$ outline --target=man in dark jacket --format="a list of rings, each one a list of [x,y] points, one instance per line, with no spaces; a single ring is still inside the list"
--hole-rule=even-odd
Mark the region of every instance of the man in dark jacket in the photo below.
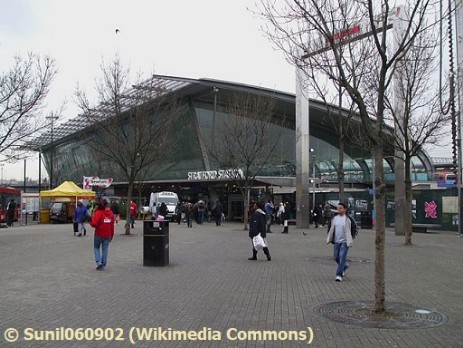
[[[79,200],[77,203],[77,208],[76,206],[74,220],[78,227],[77,229],[78,233],[78,237],[81,237],[82,235],[86,236],[86,232],[85,223],[87,219],[87,207],[83,204],[83,200]]]
[[[14,219],[15,215],[16,207],[16,203],[14,199],[11,199],[7,206],[7,225],[11,227],[13,226]]]
[[[163,201],[160,206],[160,214],[158,215],[162,215],[165,219],[167,216],[168,210],[167,206]]]
[[[266,232],[267,224],[266,213],[262,209],[262,205],[259,203],[253,203],[252,208],[253,212],[251,216],[249,230],[249,236],[251,240],[260,233],[261,236],[264,240],[266,237]],[[264,247],[263,250],[266,256],[268,261],[271,261],[271,258],[268,247]],[[258,251],[253,247],[253,256],[248,260],[257,260],[257,255]]]
[[[180,201],[179,200],[176,206],[175,211],[176,220],[178,224],[179,225],[180,225],[182,218],[183,209],[182,205]]]
[[[221,224],[223,211],[223,207],[218,199],[217,200],[213,208],[213,213],[215,217],[216,226],[220,226]]]

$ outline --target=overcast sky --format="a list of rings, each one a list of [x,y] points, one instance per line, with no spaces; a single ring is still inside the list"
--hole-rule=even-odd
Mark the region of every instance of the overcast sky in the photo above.
[[[91,95],[102,59],[109,62],[117,51],[132,70],[148,76],[152,73],[198,78],[206,77],[263,86],[293,93],[295,89],[294,69],[285,59],[282,53],[274,50],[272,43],[267,40],[261,29],[263,22],[260,18],[256,18],[248,8],[254,8],[255,0],[187,0],[165,1],[143,0],[131,1],[109,0],[0,0],[0,70],[4,71],[11,65],[14,55],[31,52],[50,55],[57,60],[58,72],[48,98],[49,110],[56,109],[63,101],[67,100],[64,118],[76,117],[78,110],[73,101],[73,96],[77,83]],[[4,167],[5,180],[12,178],[23,179],[23,163],[12,164],[6,163]],[[38,160],[28,160],[27,177],[38,179]],[[446,155],[446,151],[438,150],[436,154]]]
[[[68,100],[64,116],[68,118],[74,117],[78,111],[72,99],[77,84],[91,94],[94,89],[94,84],[102,59],[110,62],[116,51],[135,73],[139,71],[146,76],[155,73],[197,78],[205,77],[246,83],[294,92],[294,69],[286,62],[282,53],[274,50],[271,43],[265,38],[260,28],[262,21],[246,9],[254,6],[254,0],[198,0],[156,1],[140,0],[134,1],[100,0],[96,1],[84,0],[77,1],[43,0],[0,0],[0,70],[6,71],[15,54],[24,54],[29,51],[51,55],[57,61],[58,72],[48,99],[49,109],[57,108],[64,100]],[[23,163],[14,165],[4,164],[4,179],[23,177]],[[38,162],[31,160],[27,167],[27,176],[38,179]]]

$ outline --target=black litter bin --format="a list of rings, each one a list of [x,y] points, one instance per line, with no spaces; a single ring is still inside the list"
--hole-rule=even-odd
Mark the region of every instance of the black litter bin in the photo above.
[[[143,238],[143,265],[146,266],[161,267],[169,265],[169,221],[144,221]]]
[[[362,211],[364,212],[361,212],[360,220],[360,224],[362,229],[372,229],[373,227],[372,217],[372,213],[367,211]]]

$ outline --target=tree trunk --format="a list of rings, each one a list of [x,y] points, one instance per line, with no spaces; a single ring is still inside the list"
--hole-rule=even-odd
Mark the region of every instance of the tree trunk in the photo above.
[[[244,230],[248,230],[249,210],[249,200],[250,188],[248,184],[245,184],[243,199],[243,210]]]
[[[131,234],[130,229],[131,229],[130,218],[130,203],[133,191],[134,182],[135,181],[131,179],[130,181],[129,179],[127,196],[128,202],[127,207],[126,218],[125,231],[125,235],[129,235]]]
[[[341,202],[345,202],[344,190],[345,186],[344,185],[345,181],[344,164],[344,135],[340,132],[339,139],[339,151],[337,172],[338,176],[339,201]],[[341,127],[341,132],[343,132],[342,129]]]
[[[375,242],[375,306],[374,311],[377,313],[381,313],[385,311],[385,229],[385,185],[384,180],[383,157],[384,159],[383,149],[380,144],[373,149],[373,153],[375,166],[375,185],[376,189],[375,198],[376,223]]]
[[[411,157],[406,154],[405,161],[405,198],[404,221],[404,225],[405,245],[412,245],[412,192],[411,169]]]

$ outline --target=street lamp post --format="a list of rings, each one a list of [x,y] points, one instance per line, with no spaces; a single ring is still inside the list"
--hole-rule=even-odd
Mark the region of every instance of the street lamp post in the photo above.
[[[316,195],[315,197],[316,184],[315,180],[316,174],[316,169],[315,164],[316,156],[314,153],[312,156],[312,161],[313,171],[312,175],[313,179],[313,201],[312,206],[313,204],[313,209],[315,209]],[[312,152],[315,150],[311,149],[311,153]]]
[[[50,163],[50,180],[49,185],[51,190],[53,187],[53,167],[54,147],[54,120],[58,119],[58,116],[54,116],[53,115],[45,117],[50,120],[51,118],[51,144]]]
[[[315,196],[316,185],[315,180],[316,172],[315,163],[316,155],[312,153],[314,153],[314,149],[312,148],[311,147],[310,151],[313,155],[312,156],[312,188],[313,192],[312,197],[312,210],[316,209],[315,208],[316,197]]]
[[[1,183],[2,187],[4,183],[3,176],[3,170],[4,164],[0,164],[1,170]]]
[[[41,154],[42,150],[43,149],[39,148],[39,157],[38,155],[39,161],[39,168],[38,173],[39,177],[38,184],[38,188],[39,194],[41,191],[41,183],[42,185],[41,176],[41,164],[42,158]]]

